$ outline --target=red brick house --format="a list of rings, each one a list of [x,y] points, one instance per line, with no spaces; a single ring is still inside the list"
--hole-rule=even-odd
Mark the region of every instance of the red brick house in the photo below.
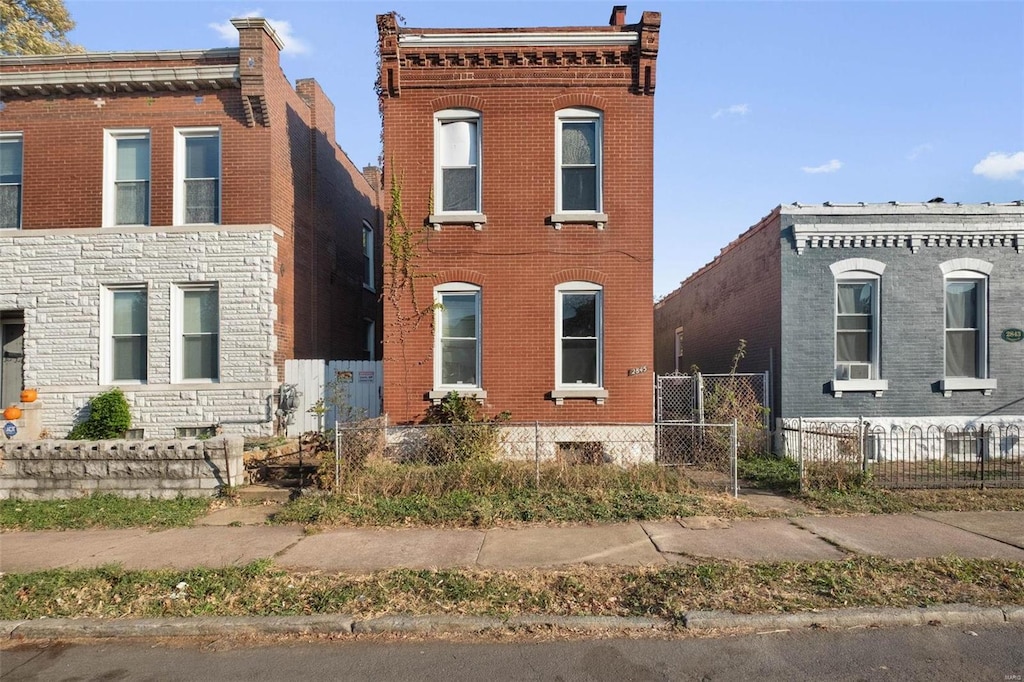
[[[286,358],[373,358],[379,340],[380,227],[377,187],[354,166],[334,140],[335,107],[312,78],[290,83],[279,65],[280,40],[265,19],[235,19],[240,47],[224,49],[0,57],[0,175],[0,320],[11,361],[2,366],[5,403],[24,385],[38,388],[44,427],[56,437],[66,432],[80,407],[99,391],[117,385],[128,395],[136,425],[147,438],[194,434],[218,426],[228,433],[269,433]]]
[[[638,23],[626,24],[626,7],[614,7],[609,25],[549,28],[431,29],[399,27],[394,14],[378,16],[380,63],[379,91],[383,120],[385,246],[384,255],[384,408],[393,424],[420,422],[429,406],[451,391],[478,398],[488,413],[510,411],[513,421],[616,423],[651,422],[652,388],[653,111],[660,14],[646,11]]]

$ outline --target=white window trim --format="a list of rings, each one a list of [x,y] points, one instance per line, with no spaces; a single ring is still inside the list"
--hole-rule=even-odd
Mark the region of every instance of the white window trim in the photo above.
[[[559,110],[555,114],[555,209],[548,221],[559,231],[565,223],[593,224],[598,229],[604,229],[609,217],[603,212],[603,112],[592,108],[574,107]],[[596,169],[596,211],[583,211],[577,210],[567,211],[562,208],[562,123],[575,121],[595,121]]]
[[[375,231],[368,221],[364,220],[362,222],[363,250],[364,265],[363,282],[363,287],[372,292],[376,293],[376,275],[374,255],[375,251]],[[367,274],[365,268],[365,261],[367,258],[369,262],[369,270]]]
[[[22,167],[20,179],[18,223],[15,227],[9,228],[0,228],[0,231],[11,230],[20,230],[23,224],[24,208],[24,198],[25,176],[24,165],[25,149],[24,134],[20,131],[6,131],[0,133],[0,141],[5,140],[21,140]]]
[[[572,281],[559,284],[555,287],[555,370],[554,383],[555,389],[551,391],[551,398],[560,406],[565,398],[595,399],[598,404],[603,404],[608,395],[603,385],[604,345],[604,288],[597,283],[582,281]],[[593,384],[562,384],[562,331],[563,295],[575,293],[597,293],[596,320],[597,344],[597,382]]]
[[[680,373],[679,359],[681,354],[682,346],[681,340],[684,331],[684,327],[677,327],[674,331],[674,365],[676,373]]]
[[[473,109],[457,108],[438,111],[434,115],[434,180],[433,213],[427,217],[434,230],[440,230],[443,225],[450,224],[472,225],[476,231],[482,230],[487,221],[482,205],[483,191],[483,158],[482,113]],[[476,209],[468,211],[443,211],[443,172],[440,155],[442,128],[443,123],[454,121],[473,121],[476,125],[477,162],[476,167]]]
[[[223,144],[221,127],[183,127],[174,129],[173,186],[173,222],[174,226],[223,224]],[[192,136],[208,136],[216,134],[218,141],[218,223],[185,223],[185,193],[184,189],[185,175],[185,138]]]
[[[433,390],[428,393],[428,398],[437,403],[450,392],[454,391],[460,395],[473,397],[479,400],[486,398],[486,393],[483,389],[482,372],[482,359],[483,353],[481,332],[482,328],[482,287],[464,282],[450,282],[435,286],[434,291],[435,314],[434,318],[433,369]],[[443,294],[476,294],[475,336],[476,342],[476,384],[442,384],[442,363],[441,342],[443,309],[441,304]]]
[[[102,219],[102,227],[116,227],[116,184],[117,162],[117,148],[116,144],[118,139],[137,139],[144,138],[150,141],[150,176],[148,180],[150,195],[147,200],[148,221],[137,226],[149,226],[152,222],[151,208],[152,188],[152,141],[149,129],[104,129]]]
[[[880,398],[888,388],[888,381],[881,378],[881,279],[886,267],[884,263],[876,260],[864,258],[852,258],[833,263],[829,266],[833,276],[833,361],[832,365],[833,377],[830,383],[830,390],[835,398],[841,398],[844,392],[870,392]],[[835,379],[835,373],[838,362],[838,290],[841,283],[869,282],[873,283],[871,345],[870,351],[872,379]]]
[[[958,258],[940,264],[940,269],[943,274],[942,285],[942,327],[943,349],[942,361],[943,375],[939,388],[944,397],[951,397],[955,391],[980,391],[986,396],[991,395],[997,387],[997,379],[989,377],[989,364],[988,334],[989,328],[988,311],[989,287],[990,275],[994,268],[992,263],[973,258]],[[945,377],[947,328],[945,323],[947,286],[950,281],[973,281],[982,283],[979,301],[978,359],[979,377]]]
[[[221,288],[217,282],[192,282],[174,284],[171,288],[171,318],[170,322],[171,342],[171,380],[173,384],[206,384],[219,383],[223,373],[222,351],[223,345],[222,322],[222,305]],[[217,291],[218,311],[217,347],[218,361],[217,378],[183,378],[183,335],[184,291]]]
[[[104,385],[143,385],[148,383],[149,367],[149,346],[148,339],[150,335],[149,304],[149,286],[145,283],[134,283],[130,284],[103,285],[101,292],[100,327],[100,375],[99,384]],[[147,322],[146,326],[147,346],[146,360],[147,372],[147,380],[113,380],[113,333],[114,293],[118,291],[142,291],[147,293]]]

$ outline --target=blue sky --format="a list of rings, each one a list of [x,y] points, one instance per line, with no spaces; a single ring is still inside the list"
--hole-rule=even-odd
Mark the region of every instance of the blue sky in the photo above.
[[[1024,199],[1024,2],[691,2],[646,0],[629,6],[627,22],[638,21],[643,10],[661,11],[663,20],[657,78],[655,134],[655,296],[667,294],[736,236],[780,203],[923,201],[939,196],[953,202],[1003,202]],[[230,17],[254,14],[271,19],[287,45],[281,62],[289,79],[315,77],[336,104],[338,141],[357,165],[376,163],[379,151],[379,122],[374,92],[376,14],[395,9],[413,27],[471,27],[604,25],[614,2],[338,2],[241,0],[167,1],[67,0],[67,5],[77,25],[70,38],[90,50],[188,49],[237,44],[237,33],[222,28]]]

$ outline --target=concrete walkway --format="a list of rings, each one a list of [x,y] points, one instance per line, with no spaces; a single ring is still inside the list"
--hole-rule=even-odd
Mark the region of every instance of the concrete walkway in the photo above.
[[[487,529],[378,528],[342,528],[306,535],[299,526],[242,525],[211,525],[155,531],[141,529],[27,532],[0,532],[0,572],[21,572],[51,568],[82,568],[117,563],[129,569],[238,566],[265,557],[285,569],[362,573],[391,568],[470,568],[493,569],[549,568],[582,564],[616,566],[653,566],[713,559],[753,561],[806,561],[838,559],[850,555],[871,555],[903,559],[951,555],[1024,561],[1024,512],[946,512],[917,514],[739,520],[697,517],[666,521],[580,526],[531,526]]]

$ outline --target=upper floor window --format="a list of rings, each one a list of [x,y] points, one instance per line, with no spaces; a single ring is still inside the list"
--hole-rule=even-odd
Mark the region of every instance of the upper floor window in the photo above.
[[[602,212],[602,114],[597,110],[581,108],[571,108],[558,111],[556,115],[556,164],[558,176],[556,180],[556,213],[591,212]]]
[[[21,133],[0,133],[0,229],[17,229],[21,227],[23,168],[23,138]]]
[[[105,135],[104,157],[103,226],[126,225],[148,225],[150,221],[150,135],[148,130],[106,130]]]
[[[145,285],[127,285],[105,288],[105,303],[102,323],[108,328],[102,339],[108,347],[103,354],[105,370],[104,383],[145,383],[148,377],[148,293]]]
[[[887,388],[887,382],[880,379],[880,324],[881,312],[880,289],[881,277],[885,269],[885,263],[865,258],[854,258],[833,263],[830,267],[835,279],[835,300],[834,317],[835,340],[833,392],[836,397],[840,397],[843,391],[873,391],[878,395]]]
[[[435,320],[434,389],[467,389],[480,388],[481,354],[480,334],[481,326],[481,290],[479,286],[466,283],[457,282],[440,285],[435,288],[435,302],[437,306]]]
[[[960,258],[944,262],[940,266],[944,279],[944,377],[941,383],[941,390],[947,397],[957,390],[982,390],[987,396],[996,388],[996,380],[988,377],[988,299],[989,277],[993,269],[993,264],[974,258]]]
[[[175,132],[175,151],[174,224],[216,224],[220,222],[221,149],[219,128],[177,128]]]
[[[374,233],[373,229],[368,222],[363,221],[362,226],[363,267],[363,282],[364,286],[372,291],[375,290],[374,238]]]
[[[478,214],[482,212],[481,203],[481,167],[480,160],[481,138],[481,118],[478,112],[466,109],[452,109],[436,112],[435,117],[435,151],[434,212],[439,214],[456,213]]]
[[[567,282],[556,287],[556,388],[596,388],[602,386],[603,322],[602,286],[588,282]]]

